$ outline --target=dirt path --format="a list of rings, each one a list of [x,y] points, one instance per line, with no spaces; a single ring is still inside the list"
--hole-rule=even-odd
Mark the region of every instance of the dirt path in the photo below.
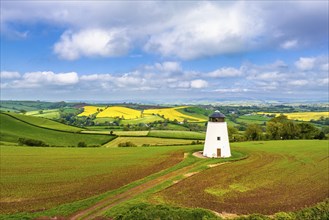
[[[126,191],[120,194],[104,199],[92,206],[87,209],[80,211],[76,213],[70,217],[71,220],[84,219],[94,219],[102,215],[105,211],[114,206],[118,204],[128,200],[158,185],[175,177],[185,174],[197,165],[193,163],[193,165],[188,166],[156,178]]]

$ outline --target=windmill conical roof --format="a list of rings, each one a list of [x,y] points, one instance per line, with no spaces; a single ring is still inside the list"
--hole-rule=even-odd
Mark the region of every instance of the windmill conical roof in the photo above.
[[[220,112],[221,111],[216,110],[216,111],[208,117],[213,118],[225,118],[225,115]]]

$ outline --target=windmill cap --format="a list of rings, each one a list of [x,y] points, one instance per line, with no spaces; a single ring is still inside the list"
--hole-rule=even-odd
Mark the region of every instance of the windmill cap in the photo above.
[[[213,118],[225,118],[225,115],[220,112],[221,111],[216,110],[216,111],[208,117]]]

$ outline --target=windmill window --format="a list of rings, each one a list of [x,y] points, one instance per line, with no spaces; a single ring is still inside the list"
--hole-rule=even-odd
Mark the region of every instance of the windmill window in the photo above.
[[[217,140],[220,140],[220,137],[217,137]]]

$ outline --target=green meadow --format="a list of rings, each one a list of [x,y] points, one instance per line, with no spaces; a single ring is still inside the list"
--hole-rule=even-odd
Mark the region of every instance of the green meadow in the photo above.
[[[1,141],[13,142],[17,143],[19,138],[35,139],[36,140],[44,141],[46,144],[56,146],[76,146],[80,142],[84,142],[88,145],[101,145],[113,139],[115,137],[108,135],[86,134],[73,133],[65,131],[52,130],[35,126],[22,121],[5,114],[1,113],[0,116],[1,124],[0,129],[0,133]]]

